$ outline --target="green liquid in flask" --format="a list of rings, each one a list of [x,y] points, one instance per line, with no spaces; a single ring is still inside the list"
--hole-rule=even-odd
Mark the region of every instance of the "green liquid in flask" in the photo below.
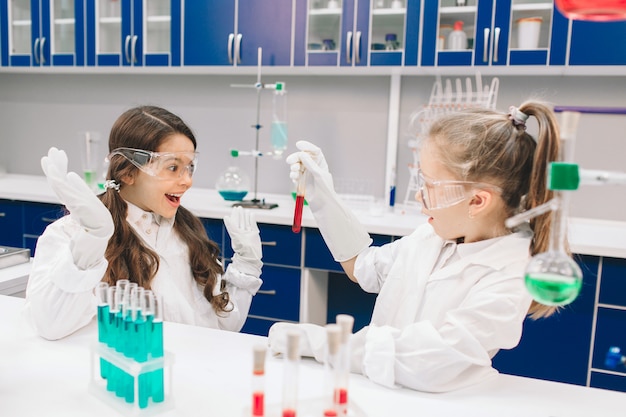
[[[567,304],[573,301],[578,295],[582,286],[582,280],[578,277],[573,277],[547,273],[528,273],[525,277],[526,288],[535,300],[545,305],[558,306]]]

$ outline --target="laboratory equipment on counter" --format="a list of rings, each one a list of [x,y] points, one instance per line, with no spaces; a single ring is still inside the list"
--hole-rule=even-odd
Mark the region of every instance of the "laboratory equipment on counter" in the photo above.
[[[228,166],[225,171],[221,173],[216,182],[215,188],[225,201],[242,201],[248,193],[250,188],[250,181],[247,174],[237,166]]]
[[[297,182],[296,193],[295,206],[292,227],[292,231],[295,233],[299,233],[301,229],[301,224],[304,205],[305,195],[306,171],[303,165],[301,163],[300,174]]]
[[[257,93],[256,118],[256,123],[252,126],[255,130],[255,149],[249,152],[245,151],[231,150],[231,156],[235,157],[242,156],[252,156],[254,159],[254,174],[253,178],[254,184],[252,200],[236,202],[232,206],[240,206],[248,208],[270,209],[278,207],[278,204],[265,202],[265,199],[259,199],[257,195],[258,181],[258,158],[270,154],[276,158],[280,158],[287,145],[286,97],[285,83],[279,82],[272,84],[265,84],[261,82],[262,48],[258,47],[257,82],[252,85],[246,85],[232,84],[231,87],[236,87],[255,88]],[[260,123],[260,113],[261,91],[265,89],[274,90],[273,104],[274,104],[271,128],[271,143],[273,147],[273,152],[263,152],[259,151],[260,130],[263,126]]]
[[[254,346],[253,351],[253,363],[252,386],[252,416],[257,417],[264,416],[265,410],[265,365],[267,346],[260,344]]]
[[[98,344],[92,348],[92,380],[90,386],[91,392],[119,410],[128,411],[130,407],[140,410],[150,407],[169,408],[172,402],[165,401],[166,393],[169,389],[171,382],[165,387],[164,368],[169,370],[173,358],[163,350],[162,309],[162,302],[154,297],[153,293],[127,280],[119,280],[115,286],[109,286],[105,283],[100,283],[96,289],[98,329]]]
[[[569,19],[595,21],[605,21],[626,20],[626,2],[623,0],[555,0],[556,8]]]
[[[548,251],[534,255],[525,270],[525,286],[535,300],[545,305],[560,306],[571,303],[578,295],[582,287],[582,270],[566,251],[566,237],[568,212],[571,195],[582,184],[600,185],[605,184],[619,184],[626,185],[626,173],[579,169],[578,164],[558,161],[549,163],[548,180],[548,189],[554,191],[554,198],[546,203],[507,219],[506,226],[510,228],[544,213],[552,212],[551,241]],[[609,114],[626,114],[626,108],[604,108],[565,106],[556,106],[553,111],[562,113],[561,126],[562,151],[561,159],[568,160],[573,158],[573,147],[578,121],[581,113]]]
[[[26,248],[19,248],[3,246],[0,246],[0,269],[3,268],[30,262],[30,249]]]
[[[298,408],[298,383],[299,373],[300,351],[300,333],[297,331],[292,331],[287,334],[287,345],[285,361],[283,369],[283,380],[282,417],[296,417]]]

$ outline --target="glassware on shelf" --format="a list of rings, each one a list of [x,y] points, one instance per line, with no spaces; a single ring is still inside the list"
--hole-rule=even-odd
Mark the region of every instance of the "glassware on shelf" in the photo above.
[[[225,201],[242,201],[248,193],[250,186],[250,180],[247,174],[238,167],[236,166],[229,166],[225,171],[221,173],[216,182],[215,188]]]

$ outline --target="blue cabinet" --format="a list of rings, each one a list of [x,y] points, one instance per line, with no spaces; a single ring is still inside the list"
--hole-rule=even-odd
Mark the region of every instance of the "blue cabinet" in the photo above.
[[[577,21],[572,21],[571,40],[569,63],[571,65],[626,65],[626,21],[610,22],[599,22]]]
[[[184,17],[184,65],[225,65],[256,66],[258,62],[258,47],[262,48],[262,66],[289,66],[291,62],[292,24],[292,10],[293,5],[291,0],[273,0],[271,3],[263,0],[186,0],[185,4]]]
[[[36,243],[38,238],[43,232],[48,225],[66,214],[65,210],[62,205],[44,203],[26,202],[7,200],[0,200],[0,229],[2,232],[0,235],[0,245],[25,248],[31,249],[31,256],[35,254]]]
[[[177,66],[181,64],[181,0],[153,0],[148,2],[140,0],[107,1],[103,0],[87,0],[86,11],[87,33],[87,65],[92,66]]]
[[[424,13],[423,43],[421,57],[421,66],[497,66],[520,65],[565,65],[569,21],[554,7],[553,2],[535,2],[519,0],[498,1],[490,0],[478,0],[474,3],[469,1],[467,6],[457,7],[450,2],[424,2]],[[521,48],[518,42],[518,27],[520,21],[531,18],[541,21],[537,45],[530,48]],[[450,50],[447,41],[450,32],[457,21],[463,22],[463,29],[467,36],[467,47],[459,50]]]
[[[71,0],[63,2],[48,0],[32,0],[28,1],[0,0],[0,40],[1,62],[3,66],[29,67],[62,66],[77,66],[84,65],[85,23],[83,18],[85,5],[85,0]]]
[[[2,231],[0,234],[0,245],[14,247],[23,247],[22,233],[23,218],[22,203],[20,202],[8,200],[0,200],[0,230]]]
[[[593,342],[593,350],[590,386],[598,388],[617,390],[626,392],[626,364],[619,365],[615,368],[605,365],[605,359],[610,347],[619,347],[623,355],[626,350],[626,293],[626,259],[608,258],[602,258],[602,273],[598,301],[597,322]]]
[[[295,28],[297,32],[295,40],[294,61],[295,65],[318,66],[368,66],[370,0],[342,0],[323,2],[309,2],[301,0],[297,3]]]
[[[35,254],[37,240],[48,225],[67,214],[63,206],[56,204],[24,202],[23,205],[23,247],[31,249],[31,257]]]

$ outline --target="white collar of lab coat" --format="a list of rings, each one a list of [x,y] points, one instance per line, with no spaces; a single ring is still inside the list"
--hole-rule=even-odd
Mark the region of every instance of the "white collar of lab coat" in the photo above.
[[[166,219],[159,215],[152,212],[145,211],[137,206],[127,201],[126,202],[128,207],[127,214],[127,219],[130,223],[135,224],[141,223],[142,224],[150,224],[154,222],[158,227],[164,222],[171,222],[171,219]]]

